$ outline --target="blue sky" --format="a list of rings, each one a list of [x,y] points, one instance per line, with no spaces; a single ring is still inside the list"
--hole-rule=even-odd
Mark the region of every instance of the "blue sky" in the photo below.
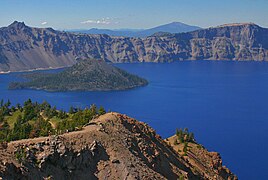
[[[28,25],[38,27],[52,27],[56,29],[86,29],[94,27],[103,28],[148,28],[176,21],[182,22],[193,25],[197,25],[203,27],[209,27],[227,23],[240,22],[253,22],[264,27],[268,27],[268,0],[71,0],[0,0],[0,26],[6,26],[15,20],[23,21]]]

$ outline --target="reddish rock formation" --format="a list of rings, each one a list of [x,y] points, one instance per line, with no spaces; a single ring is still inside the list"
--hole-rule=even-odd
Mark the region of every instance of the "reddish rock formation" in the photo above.
[[[64,134],[59,136],[42,137],[33,139],[21,140],[8,143],[7,149],[0,149],[0,176],[4,179],[181,179],[210,179],[216,177],[219,179],[235,179],[234,175],[221,166],[221,159],[217,153],[209,153],[204,149],[197,153],[193,150],[193,155],[201,159],[204,165],[203,167],[206,173],[197,167],[196,170],[190,160],[182,156],[166,143],[152,128],[145,124],[127,116],[116,113],[108,113],[92,121],[89,125],[84,127],[83,130]]]

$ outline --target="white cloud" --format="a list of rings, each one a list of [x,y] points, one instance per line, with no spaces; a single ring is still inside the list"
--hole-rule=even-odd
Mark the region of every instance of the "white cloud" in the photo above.
[[[47,24],[46,20],[45,22],[42,22],[41,25],[46,25]]]
[[[116,22],[115,23],[114,18],[107,17],[105,18],[94,20],[90,20],[82,21],[81,24],[101,24],[105,25],[112,24],[117,24],[120,22]]]
[[[87,24],[94,23],[96,22],[92,20],[89,20],[81,22],[81,24]]]

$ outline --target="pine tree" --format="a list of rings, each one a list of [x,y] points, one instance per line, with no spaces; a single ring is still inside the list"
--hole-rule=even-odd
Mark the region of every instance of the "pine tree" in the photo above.
[[[3,107],[4,103],[4,100],[2,98],[0,102],[0,107]]]
[[[74,114],[75,112],[75,110],[73,106],[71,106],[69,110],[70,115],[71,114]]]
[[[97,108],[95,104],[93,104],[90,106],[90,110],[94,116],[95,115],[97,114]]]
[[[98,112],[99,115],[103,115],[107,112],[105,110],[101,105]]]

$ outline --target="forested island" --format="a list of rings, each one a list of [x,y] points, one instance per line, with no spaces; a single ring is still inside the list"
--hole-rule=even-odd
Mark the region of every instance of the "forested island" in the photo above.
[[[81,60],[76,64],[68,68],[61,72],[57,73],[33,73],[22,75],[29,80],[25,82],[14,82],[9,85],[9,89],[22,89],[26,88],[50,91],[99,91],[120,90],[124,90],[146,85],[148,84],[147,80],[131,74],[121,69],[108,64],[102,60],[84,59],[86,60]]]

